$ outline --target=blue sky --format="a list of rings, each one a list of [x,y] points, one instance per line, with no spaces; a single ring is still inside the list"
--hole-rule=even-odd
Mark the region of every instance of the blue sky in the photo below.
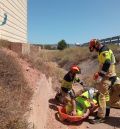
[[[63,39],[68,43],[73,43],[77,42],[82,43],[88,42],[91,38],[96,38],[100,39],[118,35],[120,35],[120,0],[28,0],[28,40],[30,43],[51,44],[57,43],[61,40]]]

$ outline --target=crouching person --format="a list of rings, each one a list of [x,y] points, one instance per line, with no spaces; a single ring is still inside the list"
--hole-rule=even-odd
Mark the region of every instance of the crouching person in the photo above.
[[[61,101],[60,102],[64,104],[64,100],[66,96],[70,96],[72,99],[75,98],[75,94],[73,88],[73,83],[75,82],[79,82],[80,84],[80,79],[76,77],[76,74],[81,74],[81,70],[80,67],[76,66],[78,65],[73,65],[70,69],[65,75],[62,81],[61,80],[61,85],[60,94],[59,92],[58,97],[55,97],[60,99],[57,99]]]

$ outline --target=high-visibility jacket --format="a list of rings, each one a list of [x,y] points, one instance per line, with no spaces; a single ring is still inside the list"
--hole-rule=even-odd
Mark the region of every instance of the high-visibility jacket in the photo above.
[[[61,87],[65,88],[69,90],[73,89],[72,88],[73,82],[80,82],[80,79],[76,77],[76,74],[71,74],[70,70],[64,77],[62,81]]]
[[[116,76],[115,65],[116,62],[114,54],[113,54],[112,50],[108,49],[106,46],[102,46],[102,47],[99,51],[98,55],[99,67],[100,65],[99,69],[100,67],[100,72],[109,76],[109,77]]]
[[[89,97],[89,92],[87,91],[85,91],[82,95],[75,98],[76,102],[76,112],[78,116],[82,116],[85,112],[87,108],[91,107],[91,103],[87,100],[90,96]],[[67,102],[69,103],[64,107],[66,108],[66,112],[67,114],[71,113],[72,109],[73,109],[72,106],[71,102]],[[97,102],[96,98],[94,98],[92,99],[95,104],[97,103]]]
[[[73,82],[69,82],[65,80],[62,80],[61,89],[62,87],[67,89],[70,90],[72,89],[72,86]]]
[[[81,116],[85,113],[86,109],[81,107],[80,105],[76,104],[76,114],[77,116]],[[67,102],[69,103],[65,106],[66,112],[68,114],[70,114],[72,112],[73,108],[71,102]]]
[[[85,108],[90,108],[91,106],[91,102],[87,100],[89,100],[89,99],[95,104],[99,103],[97,101],[97,93],[93,92],[95,93],[91,93],[94,95],[91,95],[90,91],[89,93],[89,90],[86,91],[81,94],[81,96],[76,97],[76,101],[84,106],[82,107]],[[90,97],[92,96],[92,98]]]

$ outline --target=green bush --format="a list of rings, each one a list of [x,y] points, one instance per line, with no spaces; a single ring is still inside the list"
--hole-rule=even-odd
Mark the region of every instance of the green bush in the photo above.
[[[67,44],[65,40],[62,40],[58,42],[58,44],[57,49],[61,50],[65,50],[63,49],[67,48]]]

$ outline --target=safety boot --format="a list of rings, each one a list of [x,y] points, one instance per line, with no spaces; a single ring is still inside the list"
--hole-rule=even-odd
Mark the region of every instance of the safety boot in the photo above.
[[[97,116],[93,119],[89,121],[91,122],[89,123],[93,124],[104,123],[105,122],[105,118],[101,118]]]
[[[110,113],[110,108],[106,108],[106,112],[105,117],[108,118]]]

